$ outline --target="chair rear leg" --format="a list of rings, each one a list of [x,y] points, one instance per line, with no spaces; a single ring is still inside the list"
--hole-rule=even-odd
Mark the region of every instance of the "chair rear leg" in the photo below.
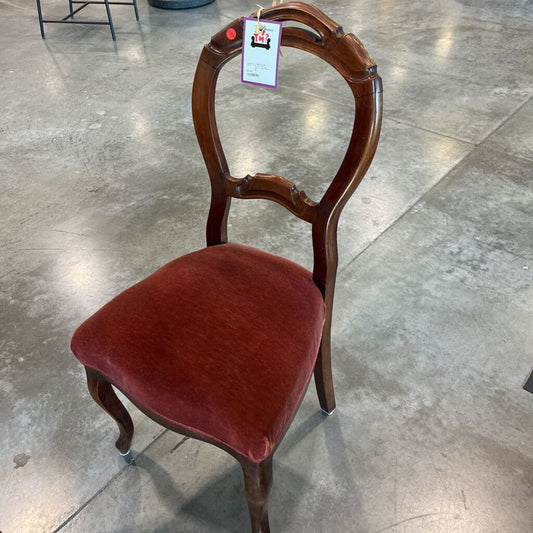
[[[244,473],[245,489],[252,527],[252,533],[270,533],[268,517],[268,503],[272,485],[272,455],[260,464],[254,463],[244,460],[240,462]]]
[[[332,375],[331,361],[330,340],[329,331],[324,331],[321,345],[315,365],[314,371],[315,383],[320,405],[322,410],[325,414],[330,415],[334,412],[336,405],[335,398]]]
[[[114,419],[118,426],[120,433],[115,445],[127,462],[131,462],[131,446],[134,430],[133,422],[128,412],[115,393],[110,383],[101,377],[98,373],[91,369],[86,367],[87,380],[89,392],[96,403],[110,415]]]

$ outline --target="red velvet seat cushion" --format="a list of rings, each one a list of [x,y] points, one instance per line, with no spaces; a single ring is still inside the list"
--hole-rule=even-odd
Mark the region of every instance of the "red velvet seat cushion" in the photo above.
[[[173,423],[198,432],[226,445],[255,462],[264,460],[276,445],[290,422],[311,375],[320,343],[326,305],[308,270],[287,260],[250,247],[234,244],[223,244],[198,251],[172,261],[144,280],[119,295],[81,325],[73,336],[71,348],[82,364],[100,372],[138,403]]]

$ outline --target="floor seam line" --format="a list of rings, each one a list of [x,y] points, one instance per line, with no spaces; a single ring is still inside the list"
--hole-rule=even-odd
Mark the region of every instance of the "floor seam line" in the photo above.
[[[440,132],[400,119],[388,115],[386,110],[384,110],[383,119],[412,127],[416,129],[437,135],[456,141],[474,146],[478,145],[475,141],[453,136],[452,135]],[[280,84],[279,87],[295,91],[309,97],[319,99],[339,106],[350,107],[351,103],[332,99],[324,96],[315,94],[304,90],[295,88],[284,84]]]
[[[121,475],[132,465],[130,464],[125,464],[121,469],[98,490],[74,512],[57,527],[51,533],[57,533],[65,527],[102,493]],[[143,454],[155,443],[170,430],[164,429],[161,433],[138,453],[136,457],[138,457]]]
[[[500,121],[491,131],[488,135],[483,138],[480,142],[475,144],[478,146],[488,140],[498,129],[504,125],[509,121],[528,103],[533,99],[533,93],[523,102],[509,115]]]
[[[382,232],[372,240],[343,267],[339,269],[339,273],[345,272],[361,255],[384,235],[387,233],[405,216],[412,211],[412,209],[425,199],[431,191],[446,179],[457,167],[477,149],[477,145],[471,145],[473,146],[472,150],[468,151],[463,157],[458,160],[456,164],[447,171],[442,177],[411,205],[404,211]]]
[[[503,148],[502,147],[498,147],[490,146],[491,145],[484,147],[485,149],[493,151],[504,156],[508,158],[515,159],[521,162],[531,164],[533,161],[533,157],[529,158],[522,155],[511,154]]]
[[[371,246],[393,227],[399,221],[417,205],[424,200],[431,191],[448,177],[458,166],[462,162],[484,143],[489,137],[509,120],[524,107],[527,103],[533,99],[533,95],[530,95],[512,114],[507,117],[500,123],[479,143],[470,143],[473,148],[452,167],[449,171],[410,206],[402,213],[381,233],[374,239],[372,240],[343,267],[339,269],[339,273],[343,273],[345,271]],[[529,160],[523,158],[517,157],[522,160],[529,162]],[[496,152],[502,153],[502,150],[495,149]]]
[[[286,84],[280,83],[279,86],[281,88],[299,93],[309,97],[315,98],[337,105],[345,107],[350,107],[353,109],[353,102],[348,102],[336,100],[320,95],[309,92],[302,89],[299,89]]]
[[[453,136],[449,134],[444,133],[420,126],[404,120],[389,116],[384,113],[383,118],[400,124],[405,125],[430,133],[444,137],[449,139],[467,144],[474,146],[478,146],[476,142],[472,140],[468,140],[458,137]]]

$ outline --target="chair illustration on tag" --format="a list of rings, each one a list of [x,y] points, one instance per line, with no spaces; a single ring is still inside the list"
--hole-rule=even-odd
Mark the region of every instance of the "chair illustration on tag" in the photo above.
[[[379,139],[382,109],[382,85],[374,63],[359,40],[336,24],[316,7],[302,2],[290,2],[262,11],[263,19],[300,24],[283,28],[282,45],[309,52],[333,66],[349,85],[355,101],[355,118],[349,145],[338,171],[319,200],[314,201],[287,179],[276,174],[258,173],[240,178],[231,175],[219,137],[215,116],[215,93],[219,72],[228,61],[241,55],[243,18],[239,18],[214,35],[201,53],[193,83],[192,107],[195,130],[211,183],[211,199],[206,231],[207,247],[175,259],[114,298],[88,319],[73,334],[71,349],[85,367],[90,395],[116,422],[120,433],[115,447],[128,458],[134,431],[132,419],[112,388],[120,390],[145,414],[169,430],[218,446],[233,456],[242,467],[252,533],[269,533],[268,500],[272,487],[272,457],[293,420],[313,375],[321,409],[327,416],[336,409],[331,366],[331,322],[338,259],[337,228],[340,213],[363,178],[373,158]],[[291,261],[250,246],[229,242],[227,227],[231,199],[266,199],[279,204],[312,227],[313,272]]]
[[[271,39],[266,37],[266,41],[263,35],[259,35],[259,36],[252,35],[251,38],[251,46],[255,48],[256,47],[264,48],[268,50],[270,49],[270,45]]]

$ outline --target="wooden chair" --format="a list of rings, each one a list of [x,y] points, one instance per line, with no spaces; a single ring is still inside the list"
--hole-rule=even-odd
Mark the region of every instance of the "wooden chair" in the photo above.
[[[377,146],[381,121],[381,82],[374,63],[358,39],[341,28],[311,4],[292,2],[264,10],[263,19],[298,22],[310,28],[284,27],[281,44],[310,52],[332,65],[350,85],[355,101],[355,120],[349,147],[338,171],[320,201],[312,201],[289,180],[274,174],[257,174],[240,178],[231,177],[218,134],[215,118],[215,94],[217,77],[224,64],[241,53],[240,37],[232,40],[227,36],[242,35],[243,19],[237,19],[211,38],[201,53],[193,85],[193,115],[196,132],[211,181],[212,194],[207,226],[207,247],[172,261],[141,282],[121,293],[79,327],[72,338],[72,350],[86,368],[89,391],[96,402],[115,420],[121,433],[115,445],[123,455],[129,454],[133,433],[133,421],[113,391],[112,385],[122,391],[139,409],[166,428],[210,443],[232,454],[242,466],[253,533],[269,532],[267,508],[272,479],[272,457],[297,410],[313,373],[322,410],[330,415],[335,408],[330,355],[330,334],[337,261],[337,225],[342,209],[367,171]],[[288,260],[251,247],[227,242],[227,221],[231,198],[260,198],[275,201],[312,226],[314,266],[313,273]]]

